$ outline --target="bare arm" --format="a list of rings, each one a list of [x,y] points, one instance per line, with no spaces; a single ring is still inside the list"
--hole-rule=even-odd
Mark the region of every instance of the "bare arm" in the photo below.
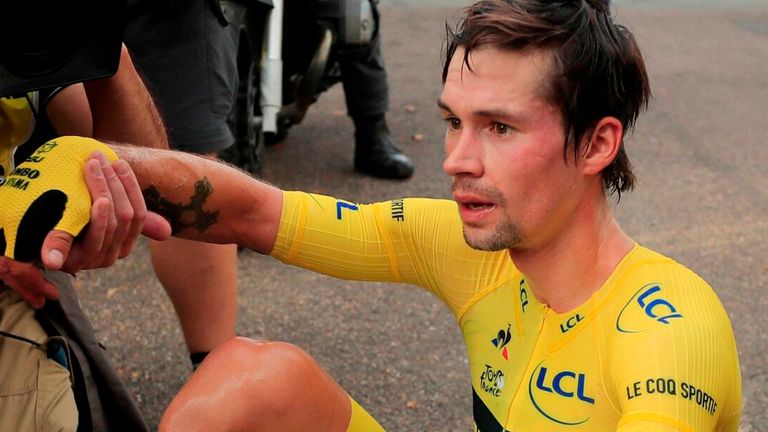
[[[148,91],[134,67],[127,48],[123,45],[121,53],[119,68],[116,74],[111,78],[88,81],[83,84],[92,115],[93,129],[93,137],[97,139],[124,142],[147,147],[160,148],[168,148],[167,136],[160,116]]]
[[[106,267],[128,254],[140,232],[152,238],[163,239],[168,237],[168,223],[156,214],[147,213],[138,184],[125,163],[120,161],[114,166],[91,159],[86,165],[85,177],[93,202],[90,227],[76,244],[71,234],[55,230],[49,233],[42,246],[41,259],[46,267],[74,273],[82,269]],[[47,106],[47,113],[52,124],[59,134],[66,135],[96,136],[101,138],[135,143],[151,147],[168,148],[167,140],[163,124],[150,96],[134,68],[127,50],[123,45],[119,70],[111,77],[69,86],[56,95]],[[0,257],[0,278],[33,306],[40,307],[46,298],[58,298],[58,289],[47,281],[33,264],[20,262]]]
[[[121,49],[119,68],[113,76],[70,86],[54,97],[47,108],[52,125],[62,135],[92,136],[102,140],[129,142],[148,147],[167,148],[168,144],[164,126],[147,90],[134,67],[127,48],[123,45]],[[53,230],[44,244],[42,253],[44,263],[51,268],[58,268],[62,265],[45,259],[51,249],[65,252],[68,263],[61,268],[74,272],[81,269],[111,266],[116,260],[129,254],[139,234],[144,230],[159,226],[157,215],[147,214],[141,195],[131,190],[136,182],[130,172],[118,172],[106,162],[103,167],[107,187],[91,189],[94,202],[102,207],[101,212],[93,215],[92,222],[105,222],[101,224],[92,223],[88,232],[98,239],[103,237],[102,242],[82,241],[69,254],[73,239],[69,234]],[[104,232],[94,232],[93,228],[101,226]],[[104,198],[105,203],[97,203],[98,198]]]
[[[106,78],[70,85],[53,97],[46,107],[47,115],[59,135],[75,135],[93,137],[98,139],[132,143],[137,145],[158,148],[168,148],[167,135],[160,116],[147,89],[135,69],[127,48],[123,46],[118,70],[113,76]]]
[[[282,208],[282,192],[277,188],[255,179],[243,172],[221,162],[181,152],[116,145],[110,145],[120,157],[128,162],[135,173],[149,210],[156,212],[167,218],[171,224],[173,236],[215,243],[236,243],[264,254],[272,252],[277,234]]]
[[[77,83],[64,88],[50,100],[46,106],[46,112],[49,119],[54,128],[59,135],[69,135],[92,136],[93,130],[92,120],[89,103],[82,83]]]

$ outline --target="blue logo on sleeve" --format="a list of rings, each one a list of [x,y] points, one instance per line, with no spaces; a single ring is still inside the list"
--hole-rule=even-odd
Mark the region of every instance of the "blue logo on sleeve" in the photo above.
[[[616,321],[616,327],[618,331],[625,333],[636,333],[641,332],[647,329],[647,320],[648,318],[665,325],[671,324],[670,320],[678,318],[683,318],[683,316],[673,304],[664,297],[661,284],[653,283],[644,286],[637,291],[622,309],[619,314]]]
[[[337,219],[340,220],[342,219],[342,209],[347,209],[351,211],[355,211],[359,210],[357,205],[342,201],[337,201],[336,208],[337,212],[336,210]]]

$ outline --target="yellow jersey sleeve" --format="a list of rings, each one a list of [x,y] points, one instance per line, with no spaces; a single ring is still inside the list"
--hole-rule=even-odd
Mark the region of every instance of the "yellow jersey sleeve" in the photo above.
[[[14,159],[14,152],[18,146],[25,143],[33,133],[36,123],[33,111],[34,107],[30,105],[30,101],[36,101],[37,97],[37,92],[27,94],[25,98],[0,98],[0,177],[5,177],[15,168]]]
[[[731,326],[727,315],[713,290],[698,276],[676,263],[659,263],[648,266],[654,274],[660,275],[656,282],[642,285],[621,308],[616,319],[612,353],[608,360],[610,375],[608,382],[614,386],[617,407],[621,415],[617,430],[624,432],[655,430],[666,431],[737,431],[741,408],[741,392],[738,356]]]
[[[423,287],[437,295],[456,313],[480,290],[489,285],[489,281],[508,273],[509,261],[505,254],[482,252],[471,249],[464,241],[456,204],[450,200],[408,198],[370,204],[359,204],[327,196],[302,192],[284,192],[282,216],[275,245],[271,255],[284,262],[342,279],[407,283]]]

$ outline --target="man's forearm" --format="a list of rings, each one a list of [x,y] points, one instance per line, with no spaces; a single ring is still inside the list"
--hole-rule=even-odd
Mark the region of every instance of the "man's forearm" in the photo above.
[[[282,195],[280,190],[257,180],[245,173],[218,161],[180,152],[118,145],[111,145],[121,159],[126,160],[131,166],[139,182],[149,210],[159,213],[170,221],[174,236],[215,243],[237,243],[245,247],[264,253],[271,252],[276,237],[282,205]]]
[[[134,67],[127,48],[123,46],[118,70],[112,77],[85,82],[84,86],[90,108],[93,121],[93,137],[102,140],[133,143],[140,146],[168,149],[168,144],[166,132],[160,116],[148,91]]]

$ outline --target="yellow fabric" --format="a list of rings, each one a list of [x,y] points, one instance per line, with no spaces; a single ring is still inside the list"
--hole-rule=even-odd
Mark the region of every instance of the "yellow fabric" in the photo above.
[[[383,427],[364,409],[352,398],[350,396],[351,412],[351,416],[350,423],[347,429],[347,432],[375,432],[384,431]]]
[[[91,202],[90,195],[84,179],[84,165],[90,155],[95,151],[100,151],[111,161],[117,160],[116,154],[104,144],[91,138],[67,136],[54,139],[44,144],[24,162],[19,165],[6,179],[0,188],[0,204],[2,208],[0,215],[0,227],[4,232],[6,244],[5,256],[15,258],[17,235],[20,223],[30,207],[44,192],[55,190],[63,192],[66,196],[66,208],[55,229],[77,235],[88,222],[90,218]]]
[[[467,346],[471,375],[474,419],[479,431],[635,431],[639,430],[736,431],[741,411],[741,383],[738,358],[730,321],[714,291],[701,278],[675,261],[638,245],[622,260],[604,286],[579,308],[559,315],[537,301],[506,252],[482,252],[466,246],[456,205],[450,201],[412,198],[366,205],[355,204],[328,197],[297,192],[285,192],[281,225],[272,255],[288,263],[347,279],[405,282],[423,287],[437,295],[454,312]]]
[[[6,337],[0,336],[0,417],[0,432],[39,431],[50,431],[75,432],[78,424],[78,412],[70,380],[69,371],[53,360],[47,358],[46,352],[27,343]],[[30,339],[42,344],[48,336],[35,317],[35,311],[12,290],[0,286],[0,330]]]
[[[16,147],[26,142],[33,131],[35,126],[35,121],[32,108],[29,104],[27,98],[0,98],[0,177],[3,177],[14,169],[13,155]],[[34,100],[37,94],[30,94],[29,97]]]

